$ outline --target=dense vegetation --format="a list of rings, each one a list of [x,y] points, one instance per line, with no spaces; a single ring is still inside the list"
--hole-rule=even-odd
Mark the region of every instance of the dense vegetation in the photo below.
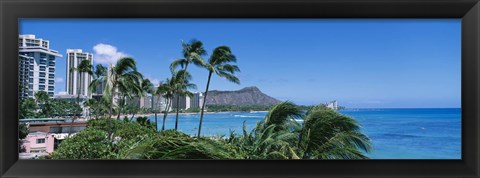
[[[26,118],[42,118],[63,117],[70,117],[81,114],[82,110],[80,106],[77,103],[68,101],[49,98],[45,91],[40,91],[35,94],[35,98],[31,98],[21,99],[19,105],[19,119]]]
[[[297,106],[289,102],[284,102],[272,107],[263,121],[259,122],[253,130],[249,131],[244,127],[243,132],[239,134],[232,132],[228,137],[195,137],[173,130],[156,131],[154,123],[148,123],[146,118],[139,118],[135,121],[131,121],[127,118],[123,120],[105,119],[98,119],[90,120],[86,129],[62,142],[59,147],[52,155],[52,159],[182,159],[368,159],[364,154],[371,151],[371,145],[368,137],[360,132],[360,128],[354,119],[340,114],[330,109],[320,106],[313,107],[305,113]],[[305,120],[300,124],[296,119]]]

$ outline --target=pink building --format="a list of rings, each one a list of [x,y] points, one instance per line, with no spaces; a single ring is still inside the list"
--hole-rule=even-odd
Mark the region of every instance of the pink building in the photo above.
[[[30,159],[38,157],[45,156],[53,152],[58,146],[61,142],[67,138],[69,134],[74,135],[81,130],[85,129],[87,122],[76,122],[72,123],[57,119],[29,119],[27,123],[30,133],[26,137],[20,141],[20,151],[19,155],[20,159]]]
[[[54,144],[55,138],[52,134],[48,134],[44,132],[32,132],[34,133],[29,133],[27,137],[23,140],[21,147],[21,148],[25,149],[26,154],[27,153],[49,153],[53,152],[54,148]]]

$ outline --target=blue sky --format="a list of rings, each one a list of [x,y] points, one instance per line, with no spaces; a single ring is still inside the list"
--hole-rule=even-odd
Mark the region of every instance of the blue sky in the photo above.
[[[371,19],[343,20],[328,19],[294,20],[281,20],[265,19],[261,20],[233,19],[214,20],[210,19],[129,19],[120,20],[102,19],[65,19],[61,20],[41,19],[22,19],[20,23],[20,34],[31,34],[50,41],[50,47],[64,55],[69,48],[80,49],[95,54],[94,63],[107,63],[121,56],[130,56],[137,60],[138,70],[153,81],[160,81],[170,76],[169,65],[173,60],[181,57],[181,40],[189,41],[194,38],[202,41],[209,54],[216,46],[229,45],[238,59],[238,64],[242,71],[238,75],[241,80],[241,85],[230,83],[218,77],[213,77],[210,88],[220,90],[235,90],[250,86],[257,86],[262,92],[281,100],[289,100],[299,104],[316,104],[338,99],[339,104],[347,107],[376,108],[460,107],[461,87],[461,19],[436,20],[432,19],[391,19],[375,20]],[[56,92],[65,91],[66,64],[65,57],[57,59]],[[196,91],[204,91],[208,73],[204,68],[192,67],[193,82],[199,87]]]

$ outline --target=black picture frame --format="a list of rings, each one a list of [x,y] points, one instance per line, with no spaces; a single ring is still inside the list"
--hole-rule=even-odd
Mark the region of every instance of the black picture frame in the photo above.
[[[480,112],[479,108],[480,50],[480,4],[478,0],[297,0],[139,0],[112,1],[104,0],[0,0],[0,17],[1,21],[0,44],[0,177],[126,177],[282,177],[479,177]],[[243,160],[117,160],[18,160],[18,126],[17,112],[18,108],[17,92],[18,82],[18,22],[20,18],[462,18],[462,24],[462,62],[461,97],[462,117],[462,160],[286,160],[282,161],[262,160],[255,161]]]

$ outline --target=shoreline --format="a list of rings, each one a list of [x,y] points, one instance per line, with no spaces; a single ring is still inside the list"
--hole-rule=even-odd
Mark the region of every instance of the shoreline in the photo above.
[[[269,111],[222,111],[220,112],[204,112],[204,114],[222,114],[236,112],[252,113],[256,113],[267,112]],[[153,116],[156,114],[154,113],[148,113],[144,114],[135,114],[134,118],[139,117],[146,117]],[[179,115],[186,115],[201,114],[200,112],[180,112]],[[124,114],[120,115],[120,118],[122,118],[126,116],[130,118],[132,116],[131,114],[123,115]],[[157,113],[157,116],[163,116],[163,113]],[[175,115],[176,113],[174,112],[172,113],[168,113],[168,115]],[[116,117],[117,116],[113,117],[116,118]]]

